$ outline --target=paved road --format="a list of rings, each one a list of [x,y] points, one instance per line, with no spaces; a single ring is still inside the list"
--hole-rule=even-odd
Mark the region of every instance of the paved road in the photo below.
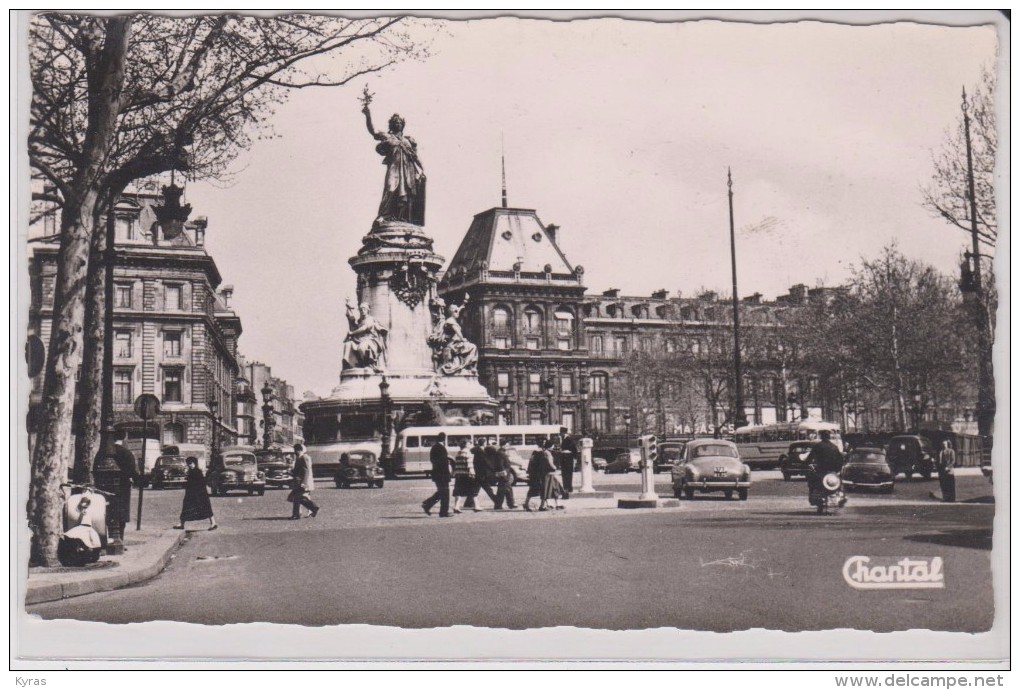
[[[172,620],[211,624],[260,621],[322,625],[350,623],[428,627],[468,624],[511,629],[560,625],[618,629],[665,627],[721,631],[757,628],[812,630],[845,627],[885,631],[918,628],[959,631],[988,630],[994,616],[989,561],[993,511],[990,486],[979,476],[959,477],[959,504],[942,505],[927,498],[938,482],[901,483],[893,495],[853,495],[840,516],[816,516],[807,504],[804,481],[783,482],[777,473],[757,473],[749,502],[696,498],[675,509],[621,511],[614,502],[572,498],[559,513],[470,512],[450,520],[426,517],[417,506],[432,486],[422,480],[389,481],[385,489],[337,490],[323,483],[315,494],[324,509],[318,518],[289,522],[285,492],[213,499],[221,527],[216,533],[195,532],[163,575],[140,587],[29,607],[42,617],[125,622]],[[852,556],[941,556],[945,563],[945,589],[862,591],[849,588],[841,574],[845,560]],[[172,522],[182,496],[180,491],[146,492],[146,520]],[[638,475],[599,477],[596,488],[635,492]],[[667,475],[658,475],[659,491],[668,496]]]

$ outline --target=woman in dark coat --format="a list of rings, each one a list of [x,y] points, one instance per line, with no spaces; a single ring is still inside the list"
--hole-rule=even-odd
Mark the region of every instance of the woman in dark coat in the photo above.
[[[531,512],[530,502],[532,498],[538,497],[540,501],[539,511],[546,509],[546,501],[544,493],[546,478],[549,472],[550,467],[543,450],[535,450],[530,458],[527,470],[528,476],[528,491],[523,506],[525,511]]]
[[[210,524],[209,530],[215,530],[218,526],[214,517],[204,475],[198,466],[198,460],[194,457],[187,457],[186,462],[188,468],[186,478],[184,500],[179,524],[174,526],[175,529],[184,529],[184,522],[208,519]]]

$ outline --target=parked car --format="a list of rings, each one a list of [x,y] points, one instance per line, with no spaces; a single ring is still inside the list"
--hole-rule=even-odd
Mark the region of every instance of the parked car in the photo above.
[[[365,450],[352,450],[341,455],[338,467],[334,475],[334,481],[337,488],[347,488],[356,483],[366,483],[369,488],[383,488],[385,476],[383,468],[378,461],[378,457],[375,453]]]
[[[264,495],[266,487],[264,474],[258,470],[257,459],[253,451],[245,448],[226,448],[221,450],[219,457],[215,458],[207,479],[212,493],[216,495],[225,495],[231,491],[247,491],[249,495]]]
[[[185,458],[178,455],[163,455],[156,459],[149,481],[152,489],[157,490],[173,487],[183,487],[186,481],[187,469]]]
[[[527,467],[529,459],[524,458],[519,451],[513,448],[508,448],[507,451],[510,463],[511,481],[511,486],[518,484],[526,484],[529,478]]]
[[[294,453],[273,449],[255,451],[258,470],[263,473],[267,487],[285,488],[289,487],[292,480],[292,470],[295,460]]]
[[[817,444],[817,441],[808,441],[804,440],[791,443],[786,453],[779,457],[779,465],[784,480],[788,481],[795,476],[807,476],[809,469],[807,459],[813,446]]]
[[[608,462],[605,458],[601,457],[593,456],[592,463],[594,471],[600,471],[605,472]]]
[[[751,483],[751,468],[741,461],[736,445],[730,441],[715,439],[695,439],[687,444],[680,462],[672,470],[672,483],[675,497],[680,498],[693,499],[695,492],[723,492],[727,498],[731,498],[735,492],[740,500],[747,500],[749,490]]]
[[[887,461],[886,453],[883,449],[863,447],[854,449],[847,454],[846,459],[842,472],[843,483],[846,490],[863,489],[871,489],[892,493],[894,489],[894,475]]]
[[[658,473],[661,471],[671,471],[673,467],[677,464],[682,456],[686,442],[674,441],[666,441],[658,444],[657,455],[654,467],[654,472]]]
[[[916,435],[900,435],[892,438],[886,448],[886,457],[894,476],[903,473],[908,481],[913,474],[919,474],[924,480],[930,480],[935,469],[934,464],[936,455],[933,445],[927,438]]]
[[[641,454],[639,449],[634,449],[618,453],[612,461],[608,462],[604,470],[606,474],[619,473],[636,472],[640,471]]]

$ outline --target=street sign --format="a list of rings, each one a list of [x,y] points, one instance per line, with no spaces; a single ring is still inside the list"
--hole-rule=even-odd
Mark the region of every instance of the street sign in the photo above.
[[[134,403],[134,410],[136,414],[144,420],[151,419],[160,413],[160,401],[155,395],[149,394],[141,394],[136,399]]]

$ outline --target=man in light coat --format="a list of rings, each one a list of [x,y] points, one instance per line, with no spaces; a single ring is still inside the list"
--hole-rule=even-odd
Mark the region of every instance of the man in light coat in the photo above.
[[[314,481],[312,469],[312,461],[310,457],[305,451],[303,444],[297,442],[294,447],[297,458],[292,473],[292,492],[288,498],[293,504],[291,520],[301,519],[300,507],[303,506],[310,511],[310,517],[316,517],[320,508],[311,500],[310,494],[314,487]]]

